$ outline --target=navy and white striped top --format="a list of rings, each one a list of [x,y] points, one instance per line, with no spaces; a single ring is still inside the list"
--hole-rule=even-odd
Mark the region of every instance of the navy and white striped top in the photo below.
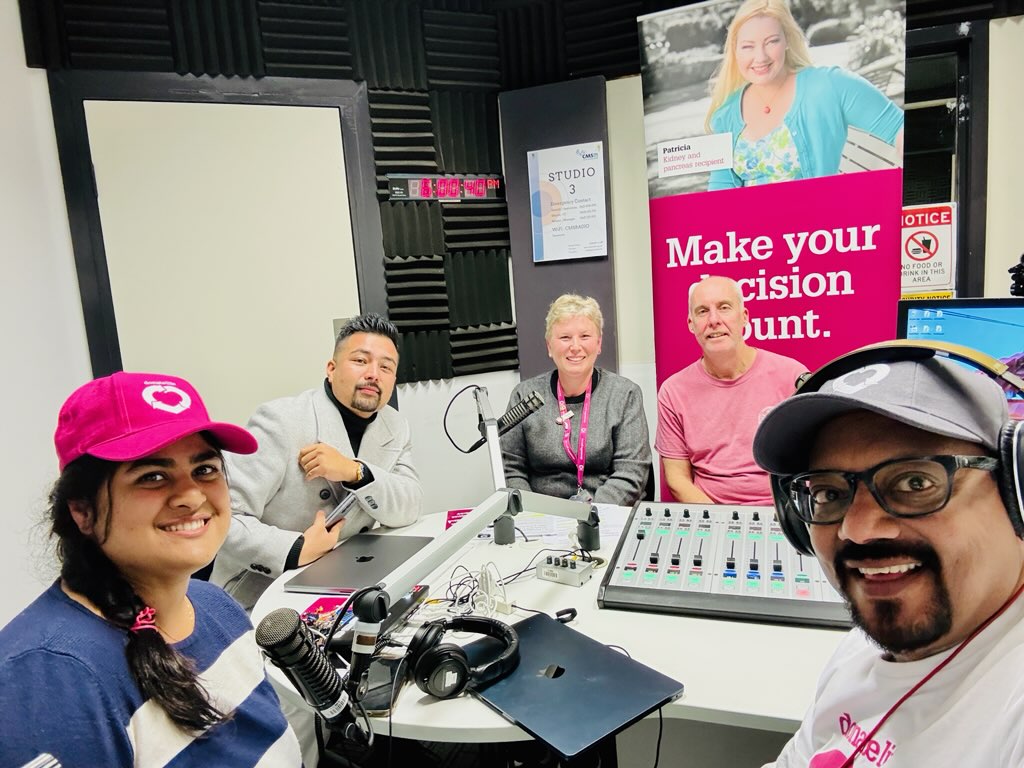
[[[206,766],[249,768],[295,768],[302,763],[298,744],[281,711],[279,701],[267,678],[249,618],[237,603],[216,586],[193,580],[187,592],[197,614],[194,633],[174,648],[195,662],[202,683],[217,710],[232,713],[231,717],[197,737],[178,728],[154,701],[144,701],[131,675],[123,652],[128,635],[69,598],[56,582],[0,632],[0,715],[4,722],[0,748],[0,765],[22,765],[44,752],[53,755],[64,768],[80,766],[143,766],[147,768]]]

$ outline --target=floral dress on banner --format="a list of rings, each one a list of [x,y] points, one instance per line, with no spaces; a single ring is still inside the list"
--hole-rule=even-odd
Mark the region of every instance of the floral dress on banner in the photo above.
[[[787,126],[782,124],[760,139],[749,141],[741,136],[737,139],[733,157],[734,163],[733,170],[740,178],[744,186],[752,186],[802,178],[798,153],[791,134]]]

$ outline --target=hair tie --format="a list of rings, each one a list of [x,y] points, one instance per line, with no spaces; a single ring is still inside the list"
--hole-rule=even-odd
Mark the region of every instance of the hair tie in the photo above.
[[[134,633],[146,630],[160,631],[155,622],[155,610],[150,607],[145,607],[136,615],[135,620],[129,631]]]

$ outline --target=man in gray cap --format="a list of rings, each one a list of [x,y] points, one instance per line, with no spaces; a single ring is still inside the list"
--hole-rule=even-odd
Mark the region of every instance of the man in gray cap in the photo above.
[[[898,351],[886,360],[864,355],[866,363],[845,372],[816,374],[809,388],[782,402],[761,422],[752,445],[756,462],[774,476],[781,510],[848,603],[857,628],[845,637],[820,677],[816,698],[799,729],[774,764],[778,768],[839,768],[843,766],[1024,766],[1024,599],[1024,554],[1016,489],[1017,449],[1000,447],[1014,441],[1003,391],[989,376],[939,357],[911,359]]]

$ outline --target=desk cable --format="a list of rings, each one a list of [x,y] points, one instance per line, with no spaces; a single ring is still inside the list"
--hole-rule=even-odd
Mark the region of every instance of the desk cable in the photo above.
[[[656,747],[655,758],[653,768],[657,768],[660,761],[660,751],[663,735],[663,728],[664,724],[663,715],[663,706],[657,709],[658,715],[658,733],[656,741]],[[607,644],[608,648],[619,651],[631,659],[633,658],[626,648],[615,644]]]

